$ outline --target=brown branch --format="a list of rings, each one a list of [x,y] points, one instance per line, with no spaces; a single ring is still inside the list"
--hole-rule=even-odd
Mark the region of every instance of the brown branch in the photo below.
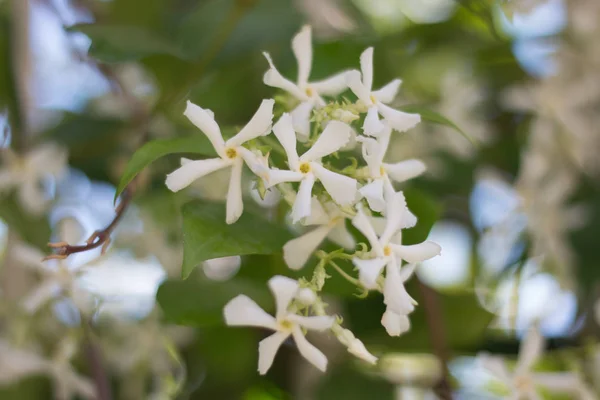
[[[102,246],[102,255],[106,251],[111,241],[110,236],[122,218],[133,196],[135,181],[134,179],[126,188],[121,196],[121,200],[115,210],[115,216],[111,222],[104,229],[95,231],[86,241],[85,245],[71,245],[66,242],[62,242],[48,243],[48,246],[54,249],[55,253],[45,257],[44,260],[55,259],[64,259],[73,254],[88,251],[96,248]]]
[[[103,360],[101,351],[95,342],[91,330],[91,326],[88,320],[82,317],[82,323],[84,335],[83,346],[83,351],[86,357],[90,371],[96,387],[96,400],[111,400],[112,396],[110,382]]]
[[[417,279],[418,284],[422,299],[426,317],[427,325],[429,329],[429,339],[435,355],[440,361],[442,368],[442,376],[435,388],[439,397],[444,400],[452,400],[452,390],[450,382],[450,377],[448,365],[449,355],[443,316],[440,306],[439,299],[435,291]]]

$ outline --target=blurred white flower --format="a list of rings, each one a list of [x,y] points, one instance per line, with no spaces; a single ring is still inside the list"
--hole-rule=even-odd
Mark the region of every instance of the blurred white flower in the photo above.
[[[321,243],[327,238],[346,249],[351,250],[355,248],[355,241],[353,237],[346,227],[346,216],[339,207],[330,202],[322,205],[316,197],[312,197],[311,202],[311,211],[309,216],[303,221],[303,225],[308,226],[317,226],[317,228],[287,242],[283,248],[283,256],[286,263],[290,268],[296,270],[302,268]]]
[[[305,306],[309,306],[313,304],[314,304],[317,299],[315,292],[311,289],[307,288],[301,288],[296,295],[295,299],[303,305]]]
[[[241,265],[241,256],[227,256],[229,257],[224,257],[207,260],[202,263],[203,267],[203,271],[207,278],[216,281],[226,281],[235,275],[238,271]]]
[[[298,156],[296,145],[296,137],[290,115],[285,112],[280,119],[273,127],[273,131],[285,150],[290,170],[283,170],[271,169],[268,173],[267,184],[268,188],[283,182],[301,182],[292,210],[292,216],[294,224],[311,213],[311,198],[313,186],[317,179],[321,182],[334,201],[341,205],[349,205],[356,199],[357,183],[355,179],[331,171],[323,167],[320,162],[321,158],[336,152],[347,143],[350,137],[350,127],[339,121],[332,121],[328,124],[312,147],[301,156]]]
[[[366,117],[363,126],[363,132],[367,135],[376,137],[384,131],[385,126],[379,119],[379,113],[383,116],[389,125],[395,130],[403,132],[417,125],[421,120],[420,115],[401,112],[390,107],[387,104],[392,102],[396,96],[401,82],[399,79],[395,79],[378,90],[372,91],[373,75],[373,49],[371,46],[360,55],[360,60],[362,75],[361,79],[361,72],[354,70],[347,73],[346,77],[348,86],[358,98],[368,109]]]
[[[2,149],[3,166],[0,170],[0,192],[16,189],[18,201],[25,210],[33,214],[41,214],[48,205],[48,199],[43,186],[44,179],[48,177],[58,178],[66,171],[67,151],[52,143],[48,143],[39,146],[30,151],[23,156],[17,154],[8,149]]]
[[[370,182],[363,186],[359,190],[360,194],[366,199],[371,209],[377,212],[385,212],[385,205],[388,199],[395,194],[392,182],[403,182],[418,176],[425,172],[426,168],[425,164],[421,161],[417,159],[411,159],[392,164],[384,163],[383,160],[388,149],[392,130],[388,125],[384,123],[384,128],[380,135],[376,139],[367,137],[358,137],[357,140],[362,143],[362,155],[368,166],[364,167]]]
[[[482,366],[488,370],[498,379],[508,387],[511,393],[511,398],[528,399],[535,400],[540,398],[537,387],[543,387],[553,392],[568,393],[582,399],[588,399],[588,391],[585,385],[577,374],[572,372],[533,372],[533,367],[543,353],[545,341],[538,328],[534,327],[529,330],[521,343],[518,360],[514,370],[510,371],[505,361],[502,357],[485,354],[478,355]]]
[[[294,338],[300,354],[321,371],[325,371],[327,364],[327,359],[323,353],[307,341],[301,328],[312,330],[323,331],[331,328],[335,318],[327,316],[300,316],[288,310],[291,302],[298,293],[298,283],[294,280],[281,276],[273,276],[268,283],[270,289],[274,296],[276,305],[276,312],[275,317],[268,314],[252,300],[244,295],[240,295],[231,300],[224,308],[225,323],[230,326],[252,326],[266,328],[276,332],[259,343],[259,364],[258,369],[259,373],[264,375],[269,369],[279,348],[290,335]]]
[[[312,31],[310,26],[306,25],[300,31],[292,40],[292,48],[298,64],[298,74],[297,83],[292,82],[283,77],[275,67],[269,54],[263,53],[269,64],[270,68],[264,75],[264,84],[282,89],[302,102],[291,112],[294,130],[298,135],[298,140],[304,142],[308,140],[310,133],[310,118],[313,108],[325,106],[325,102],[320,96],[336,96],[346,89],[346,70],[320,81],[314,82],[308,82],[312,66]]]
[[[202,109],[188,101],[184,114],[208,137],[219,157],[217,158],[192,161],[182,158],[182,166],[167,176],[166,185],[172,191],[176,192],[188,186],[194,181],[210,173],[226,167],[232,167],[226,206],[227,211],[226,222],[231,224],[237,221],[243,212],[242,185],[242,169],[244,161],[253,172],[259,173],[260,162],[257,158],[256,154],[241,145],[246,142],[269,133],[271,129],[274,100],[263,100],[258,110],[252,118],[238,134],[226,141],[224,140],[219,127],[214,118],[214,114],[209,110]]]

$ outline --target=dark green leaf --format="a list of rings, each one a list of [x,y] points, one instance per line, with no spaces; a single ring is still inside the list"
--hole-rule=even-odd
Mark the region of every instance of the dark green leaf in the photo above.
[[[250,297],[263,307],[270,309],[272,305],[272,299],[266,285],[237,279],[224,282],[216,282],[205,280],[198,280],[190,279],[185,281],[175,280],[168,280],[159,287],[157,294],[157,300],[163,311],[166,319],[170,322],[184,325],[195,326],[217,325],[222,323],[223,308],[228,301],[240,294],[244,294]]]
[[[180,58],[185,58],[184,54],[180,51],[177,44],[164,37],[162,37],[156,33],[139,26],[88,24],[80,24],[70,28],[71,31],[75,31],[83,33],[92,39],[92,44],[89,51],[91,56],[103,62],[114,63],[138,60],[146,56],[161,54],[171,55]]]
[[[417,105],[407,105],[400,107],[400,110],[411,113],[416,113],[421,115],[422,120],[433,123],[449,127],[453,129],[460,134],[466,139],[474,146],[478,146],[477,145],[476,141],[472,138],[452,121],[440,114],[436,112]]]
[[[256,254],[270,254],[280,252],[284,244],[291,238],[289,233],[283,228],[273,224],[263,218],[246,211],[236,223],[229,225],[225,223],[225,205],[201,201],[195,201],[185,205],[182,210],[183,216],[184,253],[182,275],[185,279],[197,265],[206,260],[226,256]]]
[[[43,216],[39,217],[30,215],[19,207],[13,195],[0,198],[0,218],[13,229],[15,229],[21,237],[21,239],[45,251],[47,250],[47,243],[49,242],[51,230],[47,219]]]
[[[417,225],[403,232],[403,244],[413,244],[420,243],[426,240],[434,224],[440,218],[442,211],[442,206],[434,199],[423,192],[412,188],[408,188],[403,191],[405,195],[408,207],[417,218]]]
[[[207,156],[212,156],[216,155],[212,146],[208,140],[204,135],[194,135],[190,136],[159,140],[155,140],[147,143],[136,151],[128,163],[119,183],[115,196],[115,200],[135,177],[139,173],[147,166],[156,160],[168,154],[181,153],[199,154]]]

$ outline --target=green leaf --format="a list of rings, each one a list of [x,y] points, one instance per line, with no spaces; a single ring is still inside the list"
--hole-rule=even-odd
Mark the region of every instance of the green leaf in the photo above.
[[[228,301],[240,294],[245,294],[269,311],[272,307],[272,299],[266,285],[239,279],[235,279],[225,282],[216,282],[205,280],[198,280],[190,279],[185,281],[177,280],[168,280],[159,287],[157,294],[157,302],[161,307],[166,320],[173,323],[191,326],[202,326],[217,325],[223,322],[223,308]]]
[[[449,127],[453,129],[459,133],[473,145],[473,146],[477,147],[477,142],[453,122],[444,116],[436,112],[417,105],[407,105],[398,108],[404,112],[420,114],[422,119],[422,120],[433,123]]]
[[[86,35],[93,41],[89,51],[91,56],[103,62],[114,63],[133,61],[152,55],[164,54],[174,56],[178,58],[185,58],[184,54],[180,50],[178,45],[167,38],[163,37],[156,33],[139,26],[123,25],[81,24],[69,28],[70,31],[75,31],[80,32]]]
[[[147,166],[158,159],[168,154],[181,153],[201,154],[207,156],[215,156],[216,154],[208,139],[203,135],[193,135],[189,136],[169,139],[155,140],[147,143],[137,150],[129,161],[121,178],[115,194],[115,201],[128,184]]]
[[[50,239],[51,230],[47,219],[43,216],[34,216],[26,212],[19,207],[19,206],[13,195],[0,198],[0,218],[20,235],[21,239],[45,251],[47,250],[47,244]]]
[[[442,206],[435,199],[423,192],[414,188],[406,188],[403,192],[406,198],[408,208],[417,218],[417,223],[415,227],[403,231],[403,244],[407,245],[420,243],[426,240],[433,226],[438,220],[442,213]]]
[[[287,230],[247,211],[240,218],[236,223],[229,225],[225,222],[225,205],[202,201],[195,201],[184,205],[182,210],[183,218],[184,255],[183,260],[182,274],[183,278],[187,278],[193,269],[205,260],[227,256],[257,254],[270,254],[280,252],[283,246],[291,237]]]

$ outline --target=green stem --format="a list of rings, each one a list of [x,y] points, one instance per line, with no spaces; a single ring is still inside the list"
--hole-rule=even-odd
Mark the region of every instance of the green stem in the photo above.
[[[334,262],[331,259],[327,262],[332,266],[333,266],[336,271],[345,279],[349,282],[356,286],[361,287],[363,287],[358,279],[352,277],[348,274],[340,267]]]

